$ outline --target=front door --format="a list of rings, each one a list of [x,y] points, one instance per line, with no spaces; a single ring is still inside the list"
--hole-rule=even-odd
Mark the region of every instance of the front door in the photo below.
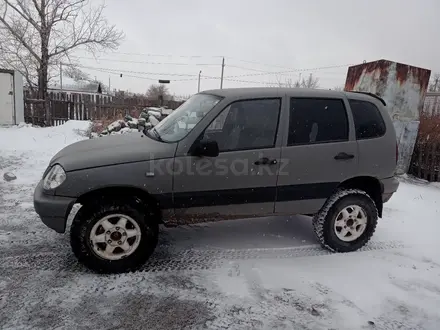
[[[216,157],[200,157],[188,155],[176,157],[174,171],[173,197],[176,219],[185,223],[221,219],[240,218],[258,216],[273,213],[276,194],[276,184],[281,150],[280,146],[281,140],[278,133],[278,126],[281,109],[281,98],[255,99],[237,101],[227,106],[211,123],[197,140],[214,140],[218,143],[220,154]]]
[[[291,97],[289,111],[289,121],[285,123],[288,127],[282,150],[283,165],[280,169],[278,181],[276,211],[278,213],[315,213],[322,207],[328,197],[333,193],[340,183],[358,174],[358,149],[353,127],[353,121],[345,99],[311,98],[302,97],[298,98]]]

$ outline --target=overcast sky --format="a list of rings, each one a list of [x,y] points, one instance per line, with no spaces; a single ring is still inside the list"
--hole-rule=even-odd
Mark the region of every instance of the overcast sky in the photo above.
[[[178,95],[187,95],[197,92],[197,74],[202,71],[201,90],[219,88],[222,56],[225,56],[224,87],[264,86],[289,79],[297,80],[301,71],[303,78],[311,73],[320,79],[320,88],[331,88],[344,84],[348,64],[356,64],[381,58],[431,69],[433,73],[440,72],[440,0],[434,0],[307,0],[223,0],[219,1],[201,0],[106,0],[106,18],[125,32],[126,38],[116,53],[100,54],[100,60],[81,58],[81,63],[86,66],[105,69],[100,71],[89,69],[84,70],[107,84],[111,76],[111,87],[136,92],[145,92],[149,85],[160,79],[171,79],[170,91]],[[341,66],[337,68],[309,70],[331,66]],[[286,72],[277,74],[267,72]],[[122,79],[117,72],[123,73]],[[205,79],[212,76],[217,79]],[[247,81],[240,82],[231,79]]]

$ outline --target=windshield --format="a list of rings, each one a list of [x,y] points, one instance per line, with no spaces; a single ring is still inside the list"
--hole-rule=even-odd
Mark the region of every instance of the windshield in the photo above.
[[[217,96],[206,94],[195,94],[163,120],[154,127],[161,140],[168,142],[176,142],[184,138],[207,113],[222,99]]]

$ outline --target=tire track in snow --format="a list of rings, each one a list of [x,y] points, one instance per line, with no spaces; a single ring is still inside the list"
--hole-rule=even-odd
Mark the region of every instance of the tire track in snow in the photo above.
[[[159,246],[154,254],[140,270],[142,272],[173,271],[180,270],[194,270],[213,269],[221,267],[225,261],[235,260],[296,258],[332,255],[333,253],[320,247],[319,245],[310,245],[308,246],[281,248],[241,249],[220,249],[216,250],[208,249],[197,249],[177,250],[170,246]],[[21,254],[15,254],[9,249],[10,255],[2,253],[3,257],[0,257],[0,268],[16,269],[29,268],[36,270],[48,270],[87,271],[84,267],[79,264],[71,252],[41,252]],[[354,253],[361,253],[370,251],[396,249],[406,247],[402,242],[394,241],[389,242],[371,242],[365,247]]]

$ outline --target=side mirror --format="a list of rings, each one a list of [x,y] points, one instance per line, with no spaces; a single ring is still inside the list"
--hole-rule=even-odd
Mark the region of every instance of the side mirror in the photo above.
[[[194,155],[199,157],[203,156],[208,157],[217,157],[219,154],[219,149],[218,145],[216,141],[210,140],[212,141],[200,141],[194,150]]]

